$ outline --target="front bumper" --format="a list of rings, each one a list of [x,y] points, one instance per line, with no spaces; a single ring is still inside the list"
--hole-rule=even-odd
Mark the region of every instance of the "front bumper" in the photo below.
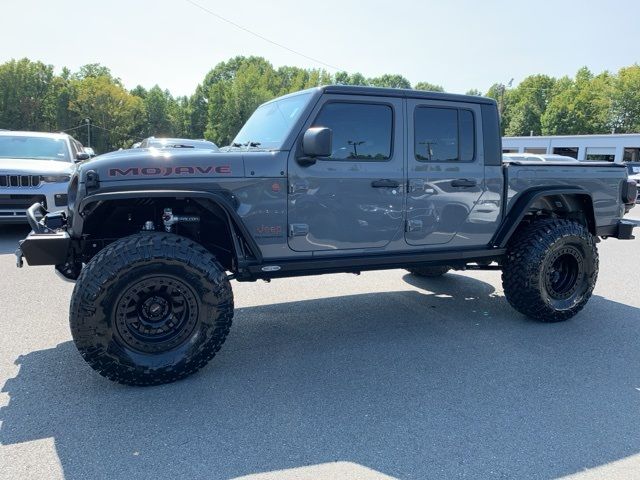
[[[36,203],[27,209],[25,216],[32,229],[28,236],[19,242],[19,246],[15,253],[17,267],[23,267],[23,257],[30,266],[43,265],[64,265],[68,261],[71,239],[66,229],[66,216],[64,212],[57,212],[49,213],[42,204]],[[37,215],[42,217],[39,221]]]
[[[67,183],[41,183],[37,186],[31,187],[0,187],[0,224],[14,224],[27,223],[27,218],[26,211],[33,203],[41,203],[45,208],[52,209],[62,209],[66,208],[67,202]]]
[[[47,265],[60,265],[65,263],[67,257],[71,239],[69,235],[65,230],[60,232],[42,233],[31,232],[25,239],[21,241],[16,252],[16,262],[18,267],[22,268],[24,258],[30,266]]]

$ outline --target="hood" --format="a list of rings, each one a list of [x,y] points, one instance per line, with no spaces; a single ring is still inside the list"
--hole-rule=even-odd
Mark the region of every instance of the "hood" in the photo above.
[[[43,175],[52,174],[58,174],[71,173],[76,165],[70,162],[53,160],[43,160],[0,158],[0,173],[7,174]]]
[[[234,152],[220,153],[209,150],[173,149],[152,149],[134,149],[117,151],[95,157],[82,163],[80,167],[81,174],[91,170],[97,173],[101,181],[114,181],[138,179],[228,177],[245,177],[243,156],[242,152]]]

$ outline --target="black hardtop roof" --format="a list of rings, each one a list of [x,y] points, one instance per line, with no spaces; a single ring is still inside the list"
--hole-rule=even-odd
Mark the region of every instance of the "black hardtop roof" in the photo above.
[[[340,85],[328,85],[321,88],[324,93],[377,96],[408,98],[438,100],[487,104],[496,105],[496,101],[490,98],[478,96],[455,94],[409,89],[381,88],[377,87]]]

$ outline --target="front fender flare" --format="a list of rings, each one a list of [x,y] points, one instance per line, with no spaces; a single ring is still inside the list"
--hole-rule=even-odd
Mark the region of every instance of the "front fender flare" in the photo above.
[[[82,199],[78,206],[77,215],[73,216],[72,232],[74,236],[81,236],[84,221],[83,214],[96,203],[117,200],[140,198],[187,198],[195,200],[204,208],[208,209],[207,200],[212,202],[221,208],[225,213],[232,233],[240,236],[249,249],[251,254],[258,263],[262,263],[262,254],[255,240],[249,232],[234,206],[226,191],[215,192],[180,190],[134,190],[136,191],[112,192],[98,193],[90,195]],[[236,251],[236,256],[239,256],[239,251]],[[238,239],[234,238],[234,243]]]

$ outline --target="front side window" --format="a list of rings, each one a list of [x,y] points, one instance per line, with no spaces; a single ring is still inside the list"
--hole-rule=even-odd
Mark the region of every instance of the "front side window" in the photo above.
[[[393,121],[393,114],[392,109],[389,105],[375,104],[332,102],[325,104],[314,122],[314,127],[326,127],[332,129],[332,154],[329,160],[364,161],[384,161],[391,158]]]
[[[415,157],[418,161],[435,162],[470,162],[474,160],[475,154],[475,129],[473,113],[469,110],[450,108],[426,107],[419,107],[415,109],[414,122],[414,147]]]

